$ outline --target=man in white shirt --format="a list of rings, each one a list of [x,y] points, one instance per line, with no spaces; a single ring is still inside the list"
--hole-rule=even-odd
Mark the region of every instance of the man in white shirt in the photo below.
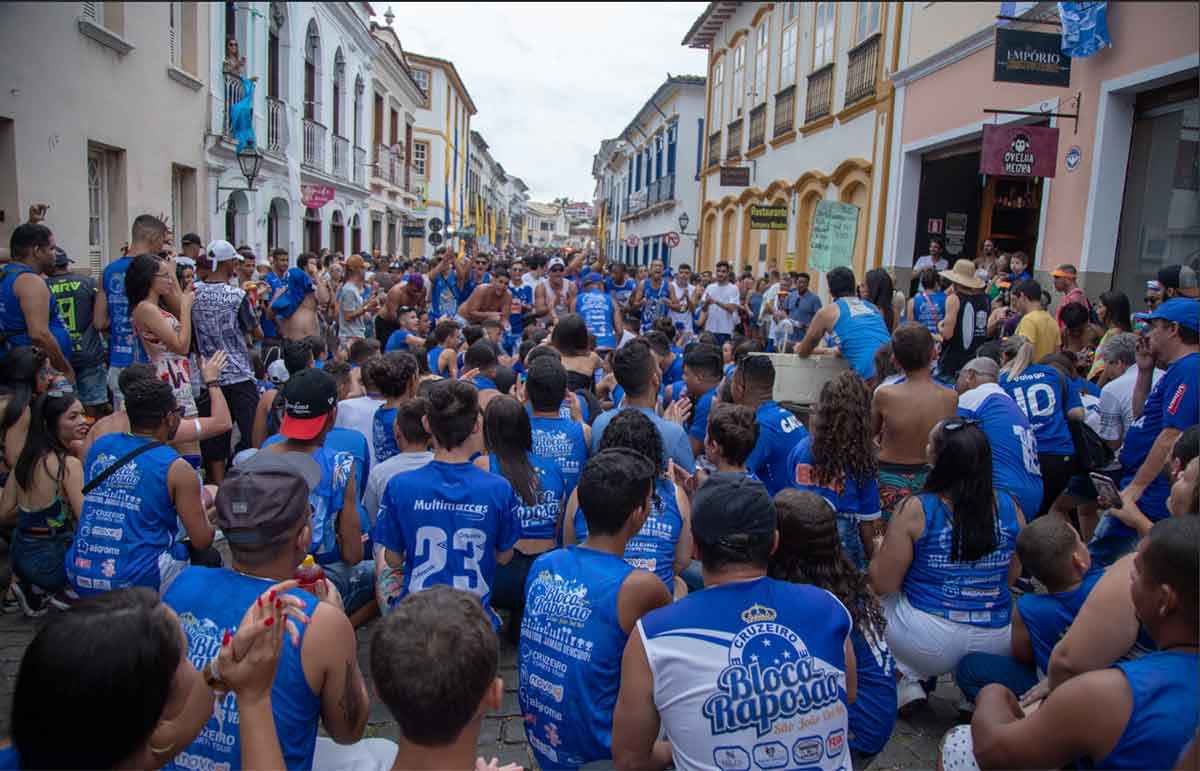
[[[705,310],[705,331],[712,333],[717,339],[718,347],[729,341],[737,321],[740,296],[737,286],[729,280],[731,267],[727,261],[721,261],[716,264],[716,280],[705,289],[700,303]]]
[[[949,268],[949,264],[944,256],[942,243],[941,239],[937,237],[932,237],[929,243],[929,254],[919,257],[914,265],[913,270],[914,276],[918,276],[921,270],[928,268],[932,268],[940,272]]]
[[[1100,416],[1100,426],[1096,433],[1115,450],[1119,449],[1124,440],[1125,432],[1134,419],[1132,405],[1138,372],[1136,362],[1138,336],[1132,333],[1119,333],[1105,342],[1097,353],[1105,361],[1105,372],[1112,378],[1102,387],[1099,406]],[[1152,375],[1155,384],[1162,375],[1162,371],[1156,369]]]

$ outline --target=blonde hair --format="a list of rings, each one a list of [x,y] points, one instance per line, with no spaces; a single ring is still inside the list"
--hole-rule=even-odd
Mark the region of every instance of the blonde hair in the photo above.
[[[1016,335],[1004,341],[1002,351],[1006,362],[1001,369],[1001,373],[1012,379],[1019,377],[1033,362],[1035,350],[1032,342],[1024,336]]]

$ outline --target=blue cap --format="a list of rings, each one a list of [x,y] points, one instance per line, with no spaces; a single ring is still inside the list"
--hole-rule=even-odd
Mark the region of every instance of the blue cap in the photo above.
[[[603,278],[601,274],[596,272],[589,272],[585,277],[584,282],[585,284],[594,283],[599,283],[603,281]]]
[[[1177,323],[1193,331],[1200,331],[1200,300],[1176,297],[1162,303],[1151,313],[1146,318],[1150,321],[1158,319],[1173,323]]]

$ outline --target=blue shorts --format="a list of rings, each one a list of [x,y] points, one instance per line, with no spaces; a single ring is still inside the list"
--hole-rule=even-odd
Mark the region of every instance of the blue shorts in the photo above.
[[[340,561],[323,565],[326,577],[334,584],[342,598],[343,606],[347,617],[375,598],[375,565],[373,560],[364,560],[352,566]]]
[[[104,366],[97,366],[76,370],[76,380],[75,389],[80,401],[85,407],[101,405],[108,403],[108,372]]]

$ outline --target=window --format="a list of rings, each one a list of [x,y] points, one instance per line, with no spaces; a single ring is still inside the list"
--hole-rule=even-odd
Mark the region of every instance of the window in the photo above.
[[[724,83],[723,79],[724,63],[723,59],[715,63],[713,70],[712,85],[712,119],[713,125],[718,126],[723,125],[723,110],[724,96],[723,87]]]
[[[855,44],[860,43],[868,37],[876,33],[879,27],[879,2],[871,2],[861,1],[857,4]]]
[[[413,143],[413,170],[416,176],[423,178],[426,176],[428,146],[427,142],[418,141]]]
[[[833,61],[834,49],[834,32],[836,8],[836,4],[832,2],[819,2],[815,4],[813,69],[821,67]]]
[[[795,83],[797,31],[798,25],[792,24],[784,29],[781,37],[779,82],[781,88]],[[786,5],[793,5],[792,2]]]
[[[428,106],[431,93],[430,88],[430,84],[431,76],[429,70],[417,69],[412,69],[413,80],[419,85],[424,93],[423,97],[424,101],[423,106]]]
[[[731,118],[735,118],[741,115],[744,107],[745,87],[745,60],[746,44],[742,43],[734,51],[734,69],[731,100]]]
[[[333,112],[332,120],[334,137],[343,137],[343,106],[345,91],[345,61],[340,47],[335,54],[333,80],[332,104]]]
[[[678,126],[674,123],[668,128],[667,135],[667,175],[674,175],[676,168],[676,153]]]
[[[89,148],[87,158],[88,216],[88,230],[89,264],[97,274],[103,258],[107,242],[107,225],[108,221],[107,200],[107,184],[105,158],[103,151]]]
[[[636,157],[635,170],[634,190],[638,192],[641,188],[643,161],[643,152],[639,151]]]
[[[168,38],[169,54],[169,61],[172,66],[179,67],[181,59],[181,41],[180,37],[182,17],[180,2],[168,2],[169,20]]]
[[[315,18],[309,21],[306,37],[304,72],[304,118],[315,122],[319,117],[319,107],[320,49],[320,37]]]
[[[797,18],[800,2],[791,1],[782,3],[782,24],[785,26],[793,22]]]
[[[762,21],[757,30],[757,36],[755,58],[755,69],[754,92],[752,96],[752,104],[756,105],[766,99],[768,78],[770,16],[768,15]]]
[[[655,179],[661,179],[663,175],[663,140],[661,134],[655,138],[655,157],[654,161],[655,167]]]

